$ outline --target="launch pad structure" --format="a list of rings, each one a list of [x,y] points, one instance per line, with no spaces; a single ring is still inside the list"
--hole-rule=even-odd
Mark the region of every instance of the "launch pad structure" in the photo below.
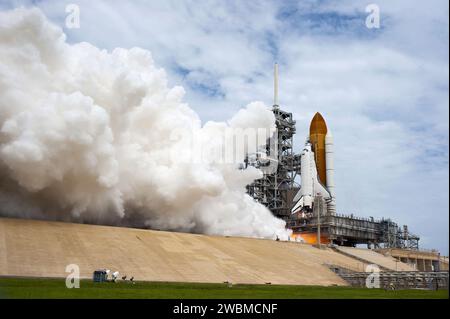
[[[292,214],[291,211],[295,203],[294,198],[300,188],[296,180],[301,171],[301,155],[294,152],[293,145],[293,139],[296,132],[296,122],[293,118],[292,113],[281,110],[278,104],[278,66],[275,64],[274,98],[273,113],[275,117],[277,131],[276,154],[277,168],[275,172],[263,173],[263,177],[256,180],[251,184],[247,186],[247,192],[258,202],[264,205],[277,217],[287,221],[287,227],[293,230],[293,234],[303,234],[303,238],[310,238],[312,243],[336,244],[343,246],[354,246],[365,243],[369,248],[395,248],[419,250],[419,236],[410,233],[406,225],[402,227],[390,219],[379,219],[358,217],[351,215],[336,214],[335,205],[330,205],[330,201],[318,196],[314,198],[315,205],[313,211]],[[246,164],[258,167],[258,163],[251,163],[246,160]],[[270,149],[267,145],[266,150],[269,156]],[[321,235],[317,238],[318,229]]]
[[[419,237],[409,232],[406,225],[401,228],[392,220],[383,218],[379,220],[354,216],[353,215],[331,214],[324,209],[320,213],[320,218],[318,218],[317,212],[308,216],[301,217],[297,216],[293,216],[287,220],[288,227],[296,233],[316,234],[319,227],[319,221],[320,219],[321,242],[327,244],[335,244],[343,246],[355,246],[359,244],[365,244],[369,247],[378,248],[392,248],[411,249],[415,250],[419,249]],[[322,205],[318,207],[326,207]]]

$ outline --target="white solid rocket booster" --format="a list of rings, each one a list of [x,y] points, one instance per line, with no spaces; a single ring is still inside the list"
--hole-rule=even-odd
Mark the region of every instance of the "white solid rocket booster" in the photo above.
[[[325,141],[326,173],[326,177],[327,185],[326,185],[332,197],[335,197],[334,171],[334,144],[333,137],[330,131],[329,130],[327,134],[325,137]]]
[[[331,212],[335,212],[335,194],[334,171],[334,142],[333,137],[330,131],[328,131],[325,137],[325,147],[326,169],[326,174],[327,188],[331,196],[331,202],[329,205],[329,209]]]

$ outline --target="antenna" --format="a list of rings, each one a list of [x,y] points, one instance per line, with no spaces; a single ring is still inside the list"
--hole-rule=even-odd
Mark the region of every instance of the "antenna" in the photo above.
[[[278,63],[275,63],[274,68],[274,104],[274,108],[278,108],[279,104],[278,106]]]

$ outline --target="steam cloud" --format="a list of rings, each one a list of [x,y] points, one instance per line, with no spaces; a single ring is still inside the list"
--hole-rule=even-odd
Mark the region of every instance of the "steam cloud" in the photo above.
[[[182,101],[184,90],[180,87],[168,88],[165,71],[156,67],[149,52],[138,48],[127,50],[118,48],[110,53],[86,43],[68,44],[61,29],[50,23],[38,9],[19,9],[0,13],[0,216],[33,218],[140,227],[223,235],[233,235],[271,238],[275,236],[286,237],[285,222],[276,218],[263,206],[257,203],[245,193],[245,186],[262,174],[256,169],[238,170],[235,165],[215,163],[197,163],[175,160],[173,155],[190,153],[191,144],[172,137],[175,129],[187,130],[200,139],[205,149],[222,141],[227,128],[274,127],[274,115],[261,103],[253,103],[240,111],[226,123],[209,122],[202,126],[198,115]]]

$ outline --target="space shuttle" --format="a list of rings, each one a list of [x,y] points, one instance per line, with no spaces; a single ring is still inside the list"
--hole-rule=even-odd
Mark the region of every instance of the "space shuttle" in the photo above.
[[[295,203],[291,211],[292,215],[301,212],[305,213],[313,211],[314,200],[316,196],[321,196],[327,204],[328,212],[335,213],[334,156],[334,143],[332,135],[328,130],[325,120],[320,113],[316,113],[311,122],[310,128],[310,132],[300,157],[301,167],[300,171],[301,179],[301,186],[293,201]]]

